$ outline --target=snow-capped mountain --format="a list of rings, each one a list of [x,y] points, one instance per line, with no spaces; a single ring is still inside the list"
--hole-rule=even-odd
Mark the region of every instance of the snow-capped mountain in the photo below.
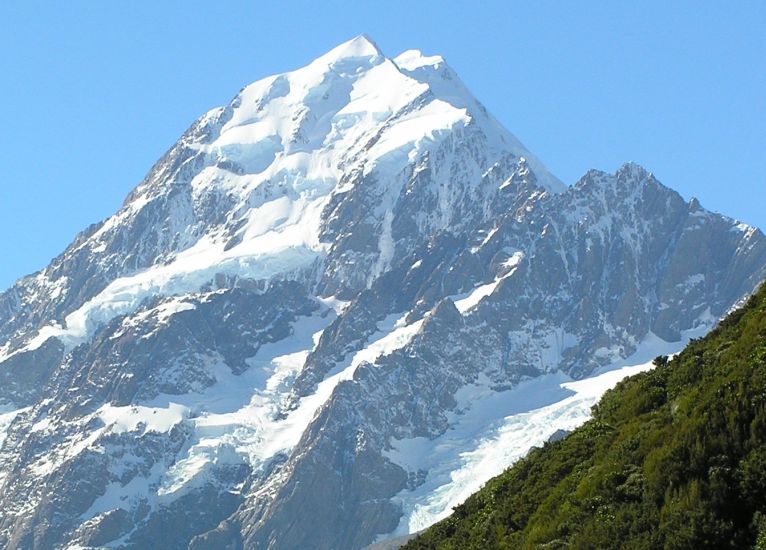
[[[609,370],[644,363],[654,354],[677,351],[690,336],[702,333],[766,277],[766,242],[762,232],[687,202],[639,166],[627,163],[614,174],[592,171],[570,188],[563,185],[476,101],[443,59],[411,51],[389,59],[367,38],[360,35],[298,70],[262,79],[244,88],[227,106],[205,113],[152,169],[113,217],[86,230],[42,272],[20,280],[0,297],[0,546],[11,548],[360,548],[374,541],[418,530],[448,514],[454,505],[534,445],[583,421],[598,394],[632,369]]]

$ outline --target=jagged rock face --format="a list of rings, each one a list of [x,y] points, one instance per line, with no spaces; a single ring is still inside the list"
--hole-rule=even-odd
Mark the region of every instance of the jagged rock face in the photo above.
[[[445,262],[437,249],[435,261],[425,252],[417,269],[435,269],[421,278],[426,283],[411,295],[410,308],[392,304],[388,311],[408,311],[433,289],[435,279],[442,288],[441,301],[420,320],[410,312],[405,326],[417,326],[407,343],[371,363],[360,363],[351,382],[342,383],[306,433],[299,449],[285,465],[285,475],[277,481],[277,495],[253,495],[236,517],[247,547],[278,547],[282,540],[298,547],[319,539],[323,548],[358,548],[399,522],[400,511],[389,506],[395,495],[417,483],[418,471],[392,472],[370,460],[370,453],[385,457],[392,441],[437,437],[449,430],[451,414],[458,408],[455,395],[484,376],[498,392],[526,378],[561,368],[576,379],[633,352],[652,331],[673,341],[695,324],[723,315],[747,288],[755,288],[763,274],[763,267],[731,286],[725,273],[743,250],[751,250],[753,234],[716,215],[698,210],[636,166],[628,165],[614,175],[592,172],[565,193],[550,195],[498,218],[478,247],[465,246]],[[346,348],[376,330],[375,320],[361,317],[354,302],[323,336],[292,390],[308,394],[304,379],[322,379],[312,369],[326,373]],[[305,532],[293,529],[292,518],[306,516],[307,507],[316,493],[354,499],[356,506],[323,508],[320,521]],[[472,307],[458,311],[449,297],[475,287],[468,275],[498,281],[492,292]],[[380,305],[387,290],[406,289],[413,276],[411,268],[393,279],[381,278],[370,289]],[[362,478],[368,488],[362,498],[348,481]],[[376,523],[359,519],[360,510],[375,506],[365,518],[376,518]],[[668,309],[684,309],[681,315],[667,315]],[[755,245],[763,263],[764,244]]]
[[[592,171],[566,189],[475,101],[442,59],[410,51],[389,60],[364,36],[339,47],[300,70],[264,79],[243,89],[228,106],[204,114],[151,170],[114,217],[83,232],[51,265],[0,295],[0,546],[11,548],[121,547],[128,548],[360,548],[387,534],[401,535],[424,526],[457,502],[452,481],[442,485],[424,457],[434,453],[459,475],[460,457],[486,448],[509,413],[526,410],[514,387],[553,376],[581,378],[627,357],[653,339],[679,343],[693,329],[705,329],[766,277],[766,240],[761,232],[687,202],[637,165],[626,165],[614,174]],[[505,408],[487,412],[482,403],[506,397]],[[571,424],[552,422],[542,440]],[[472,435],[443,445],[459,428]]]

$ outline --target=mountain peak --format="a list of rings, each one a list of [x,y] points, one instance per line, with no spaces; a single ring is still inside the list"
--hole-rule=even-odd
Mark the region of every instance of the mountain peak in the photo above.
[[[690,217],[680,196],[666,194],[642,168],[628,163],[618,175],[592,171],[585,182],[554,197],[562,185],[478,102],[441,58],[410,50],[391,61],[363,34],[300,68],[264,78],[242,89],[230,103],[201,117],[153,168],[126,205],[106,222],[81,234],[49,267],[0,296],[0,548],[55,547],[131,547],[360,548],[387,533],[416,531],[443,516],[515,456],[586,419],[592,399],[606,387],[600,378],[577,397],[560,383],[609,366],[620,367],[633,352],[651,357],[680,349],[671,342],[708,326],[766,275],[766,240],[762,234],[715,214]],[[339,494],[333,506],[314,505]]]
[[[647,171],[643,166],[633,161],[628,161],[618,168],[615,174],[618,177],[622,176],[625,177],[629,177],[633,179],[640,179],[642,180],[652,176],[651,172]]]
[[[417,49],[411,49],[402,53],[393,59],[394,63],[401,69],[408,71],[413,71],[419,68],[428,66],[435,68],[445,64],[445,61],[443,57],[439,55],[427,56],[421,51]]]
[[[367,34],[361,34],[337,46],[319,58],[317,61],[321,60],[326,62],[330,62],[342,59],[373,58],[384,58],[385,56],[372,39]]]

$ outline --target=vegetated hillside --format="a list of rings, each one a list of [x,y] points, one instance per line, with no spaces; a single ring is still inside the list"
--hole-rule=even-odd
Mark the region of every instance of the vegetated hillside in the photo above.
[[[730,315],[705,338],[693,341],[672,361],[658,356],[655,370],[629,378],[605,394],[593,411],[593,419],[564,439],[533,450],[528,456],[488,483],[445,519],[408,544],[406,549],[533,548],[766,548],[766,284],[743,308]]]

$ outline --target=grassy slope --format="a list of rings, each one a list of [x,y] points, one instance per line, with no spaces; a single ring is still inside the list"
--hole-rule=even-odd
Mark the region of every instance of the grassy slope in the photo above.
[[[671,362],[657,360],[655,370],[624,380],[595,406],[593,419],[562,440],[536,450],[474,494],[450,516],[404,547],[408,549],[567,548],[766,548],[766,284],[744,307],[727,318],[708,337],[694,341]]]

